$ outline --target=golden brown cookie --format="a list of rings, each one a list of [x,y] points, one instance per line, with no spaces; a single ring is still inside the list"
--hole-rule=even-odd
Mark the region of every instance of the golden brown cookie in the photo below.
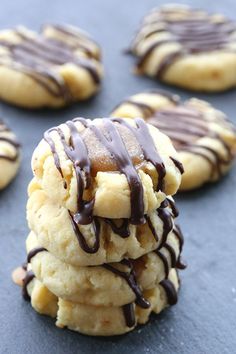
[[[10,103],[27,108],[56,107],[61,107],[76,101],[84,100],[96,93],[100,85],[102,74],[101,56],[99,47],[88,34],[77,28],[67,25],[55,25],[49,24],[44,26],[39,34],[21,26],[11,30],[4,30],[0,31],[0,78],[1,82],[0,93],[0,98]]]
[[[52,201],[58,205],[66,207],[70,211],[77,214],[76,218],[81,224],[88,223],[92,212],[94,216],[106,218],[130,218],[133,224],[139,224],[144,222],[144,215],[158,208],[167,195],[175,195],[181,180],[181,173],[177,158],[176,152],[167,136],[151,125],[146,124],[143,119],[129,120],[106,119],[98,118],[92,121],[88,119],[76,118],[46,132],[44,137],[36,148],[32,158],[32,167],[35,179],[29,190],[30,194],[38,183]]]
[[[38,238],[32,231],[29,235],[26,242],[28,255],[27,259],[30,263],[35,276],[54,294],[58,297],[71,302],[97,306],[121,306],[135,301],[137,294],[137,289],[133,286],[129,286],[132,282],[143,291],[154,288],[163,280],[167,277],[171,268],[175,267],[182,268],[183,265],[180,258],[180,254],[183,244],[183,238],[179,229],[176,226],[173,231],[168,236],[165,243],[156,250],[145,255],[135,260],[129,259],[124,259],[116,263],[103,264],[99,266],[91,266],[77,267],[61,261],[39,244]],[[134,273],[136,278],[134,283]]]
[[[18,170],[20,162],[20,145],[16,138],[15,134],[10,130],[2,120],[0,120],[0,190],[7,186],[10,182],[15,176]]]
[[[168,306],[176,304],[178,299],[177,293],[179,288],[179,280],[176,270],[172,268],[167,278],[160,282],[155,288],[144,291],[143,295],[149,306],[144,309],[134,302],[123,306],[97,306],[80,303],[75,303],[58,298],[44,285],[36,278],[31,270],[28,271],[24,280],[23,291],[24,296],[31,301],[32,306],[38,313],[56,317],[56,325],[61,328],[66,327],[70,329],[84,334],[96,336],[102,336],[119,335],[131,331],[139,324],[145,324],[149,319],[151,312],[158,314]]]
[[[136,69],[137,73],[147,75],[167,83],[193,90],[200,91],[222,91],[230,88],[236,86],[236,24],[222,15],[216,14],[210,14],[203,10],[193,9],[186,5],[169,4],[152,10],[144,19],[132,43],[130,50],[138,59]]]

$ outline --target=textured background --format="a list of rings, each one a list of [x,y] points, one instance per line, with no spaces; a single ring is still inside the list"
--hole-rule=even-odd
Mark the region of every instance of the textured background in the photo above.
[[[183,281],[178,305],[157,316],[153,316],[149,324],[139,328],[130,334],[114,338],[96,338],[88,337],[66,330],[57,329],[51,319],[39,315],[20,297],[20,289],[11,283],[11,271],[25,259],[24,241],[28,231],[25,219],[26,187],[31,177],[30,162],[32,152],[45,129],[76,116],[94,117],[107,115],[114,105],[126,96],[146,89],[161,86],[147,78],[136,77],[131,74],[133,59],[122,54],[122,50],[126,48],[143,15],[151,8],[163,2],[151,0],[140,1],[134,0],[94,0],[78,1],[19,0],[3,2],[0,13],[0,29],[22,24],[37,30],[43,22],[68,22],[88,30],[102,45],[106,74],[102,89],[98,96],[86,103],[76,105],[61,111],[26,111],[0,103],[0,114],[16,132],[23,144],[23,159],[18,177],[6,190],[0,193],[0,354],[36,353],[56,354],[91,353],[162,353],[169,354],[198,353],[236,353],[236,279],[235,275],[236,263],[235,251],[236,243],[236,221],[235,217],[236,195],[236,168],[218,184],[205,187],[195,192],[178,195],[177,199],[181,215],[180,219],[186,240],[184,255],[189,264],[188,269],[181,274]],[[224,110],[235,123],[236,90],[225,93],[212,95],[196,95],[208,100],[218,108]],[[234,0],[225,0],[221,2],[208,2],[210,11],[219,11],[236,18],[236,4]],[[191,93],[173,88],[169,88],[186,98],[191,97]],[[207,1],[191,1],[195,6],[207,8]]]

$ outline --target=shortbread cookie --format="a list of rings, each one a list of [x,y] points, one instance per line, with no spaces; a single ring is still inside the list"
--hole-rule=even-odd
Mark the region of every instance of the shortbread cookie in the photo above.
[[[167,240],[160,249],[149,253],[135,260],[125,259],[118,263],[114,263],[104,264],[100,266],[78,267],[61,262],[58,258],[49,253],[46,249],[40,246],[36,235],[32,231],[29,235],[26,242],[28,255],[27,259],[30,263],[35,276],[56,296],[68,301],[90,305],[101,306],[121,306],[135,301],[137,294],[140,296],[140,290],[146,290],[154,288],[163,280],[167,277],[171,268],[183,266],[180,259],[180,254],[183,243],[183,239],[180,231],[176,227],[173,232],[169,234]]]
[[[148,308],[141,308],[138,304],[132,303],[121,307],[109,306],[96,306],[70,302],[57,297],[46,288],[34,275],[30,270],[25,277],[23,292],[27,298],[31,299],[31,303],[34,309],[39,313],[49,315],[57,318],[56,325],[61,328],[66,327],[72,330],[80,332],[85,334],[97,336],[102,336],[119,335],[133,330],[137,324],[143,324],[147,322],[151,313],[152,312],[159,314],[166,306],[176,304],[177,300],[177,293],[179,286],[179,282],[176,270],[172,269],[167,279],[165,279],[158,285],[155,288],[144,291],[143,296],[145,297],[145,301],[149,304]]]
[[[217,110],[208,103],[194,98],[181,103],[178,96],[163,92],[157,90],[134,95],[125,100],[112,112],[112,116],[133,118],[139,116],[143,117],[147,122],[153,125],[169,136],[174,146],[179,153],[179,159],[183,164],[185,173],[183,175],[180,189],[185,190],[193,189],[202,185],[207,182],[212,182],[217,180],[229,170],[232,165],[236,152],[236,129],[222,112]]]
[[[56,107],[61,107],[69,104],[73,102],[86,99],[94,94],[99,88],[102,75],[102,67],[100,59],[100,50],[97,44],[90,38],[88,34],[75,27],[64,25],[53,25],[49,24],[44,26],[40,34],[29,30],[23,27],[18,27],[12,30],[4,30],[0,31],[0,98],[10,103],[27,108]]]
[[[18,170],[20,162],[20,145],[16,138],[15,134],[6,126],[4,122],[0,120],[0,190],[10,183],[10,182],[15,176]]]
[[[140,28],[133,41],[130,50],[138,59],[136,71],[141,74],[145,74],[167,83],[193,90],[200,91],[221,91],[236,86],[236,24],[222,15],[216,14],[211,15],[202,10],[191,9],[188,5],[179,5],[173,4],[154,9],[145,17]]]
[[[128,119],[95,119],[94,121],[78,118],[51,129],[44,134],[44,138],[35,149],[32,160],[32,168],[36,179],[29,188],[29,193],[36,188],[37,182],[50,198],[58,205],[63,206],[75,214],[77,223],[84,224],[91,222],[92,215],[107,218],[130,218],[132,224],[139,224],[144,222],[144,215],[156,210],[164,200],[166,195],[173,195],[178,189],[181,179],[180,165],[177,160],[177,154],[168,137],[152,126],[147,124],[141,119],[132,120]]]
[[[38,236],[39,244],[62,261],[77,266],[97,265],[109,262],[119,262],[123,257],[136,258],[150,251],[157,249],[165,242],[168,235],[172,230],[173,226],[173,218],[177,216],[173,201],[169,197],[167,204],[163,203],[160,208],[145,217],[146,223],[139,225],[132,225],[128,219],[106,219],[95,217],[92,222],[86,225],[76,223],[66,208],[56,204],[47,196],[43,190],[38,189],[33,192],[29,199],[27,207],[27,217],[30,229]],[[167,205],[171,202],[171,208]]]

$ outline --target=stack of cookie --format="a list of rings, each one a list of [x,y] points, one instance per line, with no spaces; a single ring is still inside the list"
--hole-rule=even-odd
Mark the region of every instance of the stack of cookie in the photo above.
[[[159,313],[165,307],[176,303],[179,281],[176,268],[184,268],[180,258],[183,242],[182,234],[174,220],[178,213],[171,195],[175,194],[180,184],[182,167],[178,160],[176,152],[167,136],[162,133],[155,127],[147,124],[141,119],[96,119],[92,121],[78,118],[47,131],[35,151],[32,160],[32,166],[34,177],[29,186],[29,199],[27,209],[28,220],[31,231],[27,240],[28,263],[23,284],[23,293],[26,298],[31,298],[31,302],[36,311],[56,317],[56,326],[65,327],[90,335],[115,335],[124,333],[134,329],[137,324],[146,322],[151,312]]]

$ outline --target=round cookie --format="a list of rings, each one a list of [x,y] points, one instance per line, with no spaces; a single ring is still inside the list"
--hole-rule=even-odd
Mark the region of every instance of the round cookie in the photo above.
[[[44,248],[40,246],[36,235],[32,231],[29,235],[26,242],[28,256],[27,258],[30,263],[35,276],[56,296],[68,301],[90,305],[99,306],[121,306],[135,301],[137,295],[142,302],[140,291],[151,289],[157,286],[163,280],[167,277],[171,268],[178,267],[182,268],[183,265],[180,260],[180,254],[183,243],[183,239],[179,230],[176,228],[168,236],[166,241],[160,249],[149,253],[135,260],[125,259],[118,263],[104,264],[100,266],[78,267],[64,263],[50,253]]]
[[[177,154],[168,137],[160,132],[157,128],[147,124],[141,119],[96,119],[92,121],[88,119],[76,118],[46,132],[43,139],[35,149],[32,159],[32,169],[36,178],[34,183],[29,188],[30,194],[37,182],[57,205],[61,205],[77,215],[77,220],[80,224],[88,223],[91,218],[91,214],[105,218],[130,218],[132,224],[139,224],[144,222],[144,215],[158,208],[167,195],[173,195],[178,189],[181,179],[180,167],[177,161]]]
[[[181,5],[172,4],[153,9],[144,19],[131,45],[130,52],[138,58],[138,62],[136,68],[136,72],[140,74],[145,74],[167,83],[178,86],[197,91],[222,91],[230,88],[236,86],[236,24],[222,15],[216,14],[211,15],[202,10],[193,9],[186,5]]]
[[[159,130],[168,135],[179,154],[179,158],[184,167],[184,172],[181,183],[180,190],[189,190],[199,187],[207,182],[213,182],[221,178],[231,167],[236,153],[236,131],[233,125],[221,111],[217,110],[207,102],[193,98],[181,103],[178,96],[156,90],[142,93],[134,95],[125,100],[115,108],[111,115],[115,117],[126,117],[133,118],[139,116],[143,117],[148,123],[156,126]]]
[[[163,309],[169,305],[174,305],[177,301],[177,293],[179,286],[178,276],[176,270],[172,269],[169,274],[168,279],[164,280],[154,288],[144,291],[144,296],[150,304],[150,307],[146,309],[140,307],[134,303],[128,304],[122,307],[108,306],[96,306],[70,302],[56,297],[36,278],[29,272],[27,276],[26,288],[27,294],[31,299],[31,303],[34,309],[39,313],[49,315],[57,318],[56,325],[61,328],[66,327],[72,330],[80,332],[89,335],[100,336],[119,335],[133,330],[137,324],[145,324],[148,320],[151,312],[160,313]]]
[[[15,134],[6,126],[4,122],[0,120],[0,190],[7,186],[15,176],[18,170],[20,162],[20,145],[16,139]]]
[[[165,203],[158,209],[145,217],[146,223],[138,225],[132,225],[128,219],[118,220],[105,219],[96,217],[90,224],[77,226],[67,209],[54,203],[41,189],[36,189],[31,194],[27,206],[27,217],[30,229],[37,235],[39,244],[63,262],[77,266],[97,265],[109,262],[117,262],[126,257],[135,259],[150,251],[155,250],[163,244],[173,227],[173,219],[177,214],[173,200],[169,197]]]
[[[11,30],[4,30],[0,31],[0,78],[1,82],[0,93],[1,99],[15,105],[27,108],[55,107],[61,107],[76,101],[84,100],[96,93],[100,85],[103,71],[100,59],[100,50],[98,46],[89,35],[78,28],[66,25],[55,25],[49,24],[44,26],[39,34],[29,30],[21,26]]]

